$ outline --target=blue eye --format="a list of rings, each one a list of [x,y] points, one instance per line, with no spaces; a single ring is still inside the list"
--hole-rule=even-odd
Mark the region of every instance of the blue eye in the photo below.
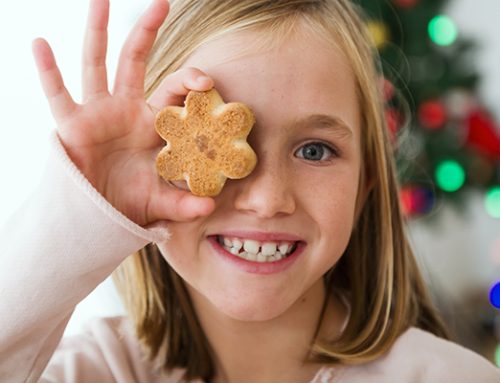
[[[324,161],[329,160],[331,156],[336,154],[334,150],[327,145],[323,143],[319,142],[313,142],[304,145],[297,150],[295,154],[298,158],[302,158],[311,161]]]

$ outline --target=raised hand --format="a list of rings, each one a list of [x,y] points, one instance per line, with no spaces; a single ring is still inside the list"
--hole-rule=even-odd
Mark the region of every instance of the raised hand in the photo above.
[[[171,187],[158,177],[155,170],[155,156],[165,143],[154,130],[154,111],[171,104],[178,104],[190,90],[209,90],[213,85],[213,81],[199,70],[192,68],[181,70],[167,77],[146,103],[144,91],[146,61],[160,27],[168,14],[169,4],[164,0],[155,0],[140,18],[130,33],[121,51],[113,91],[108,89],[106,63],[107,41],[107,27],[109,16],[109,0],[91,0],[84,43],[82,80],[83,97],[81,105],[75,102],[64,85],[63,79],[49,44],[43,39],[33,40],[33,52],[43,88],[57,125],[57,133],[70,158],[99,192],[114,206],[133,221],[142,226],[160,220],[184,221],[210,214],[214,207],[213,199],[196,197],[187,192]]]

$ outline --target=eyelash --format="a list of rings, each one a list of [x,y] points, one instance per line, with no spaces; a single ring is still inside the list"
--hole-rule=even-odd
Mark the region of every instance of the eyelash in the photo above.
[[[306,143],[296,150],[294,154],[299,158],[304,159],[309,162],[327,162],[332,160],[331,156],[332,157],[338,157],[339,155],[338,150],[330,145],[320,141],[312,141],[314,142],[310,142]],[[300,158],[297,154],[302,148],[302,150],[306,147],[310,145],[319,145],[323,147],[328,152],[330,152],[330,158],[323,160],[322,159],[318,160],[311,160],[305,159],[303,155]]]

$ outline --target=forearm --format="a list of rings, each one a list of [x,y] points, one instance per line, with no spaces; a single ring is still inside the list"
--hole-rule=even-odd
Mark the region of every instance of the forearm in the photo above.
[[[114,209],[85,179],[70,161],[55,137],[53,149],[43,180],[34,194],[0,232],[3,249],[0,255],[0,350],[0,380],[15,381],[35,380],[41,372],[58,343],[74,307],[114,270],[126,257],[150,242],[158,242],[167,239],[166,230],[146,230],[138,226]]]

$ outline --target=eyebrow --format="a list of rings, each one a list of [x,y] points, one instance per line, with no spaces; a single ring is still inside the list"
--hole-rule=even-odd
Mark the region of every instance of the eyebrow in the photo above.
[[[303,127],[305,126],[314,128],[320,130],[330,131],[336,134],[339,138],[343,138],[347,139],[353,137],[353,129],[346,123],[340,118],[335,116],[322,114],[314,114],[294,121],[291,125],[291,127]]]

